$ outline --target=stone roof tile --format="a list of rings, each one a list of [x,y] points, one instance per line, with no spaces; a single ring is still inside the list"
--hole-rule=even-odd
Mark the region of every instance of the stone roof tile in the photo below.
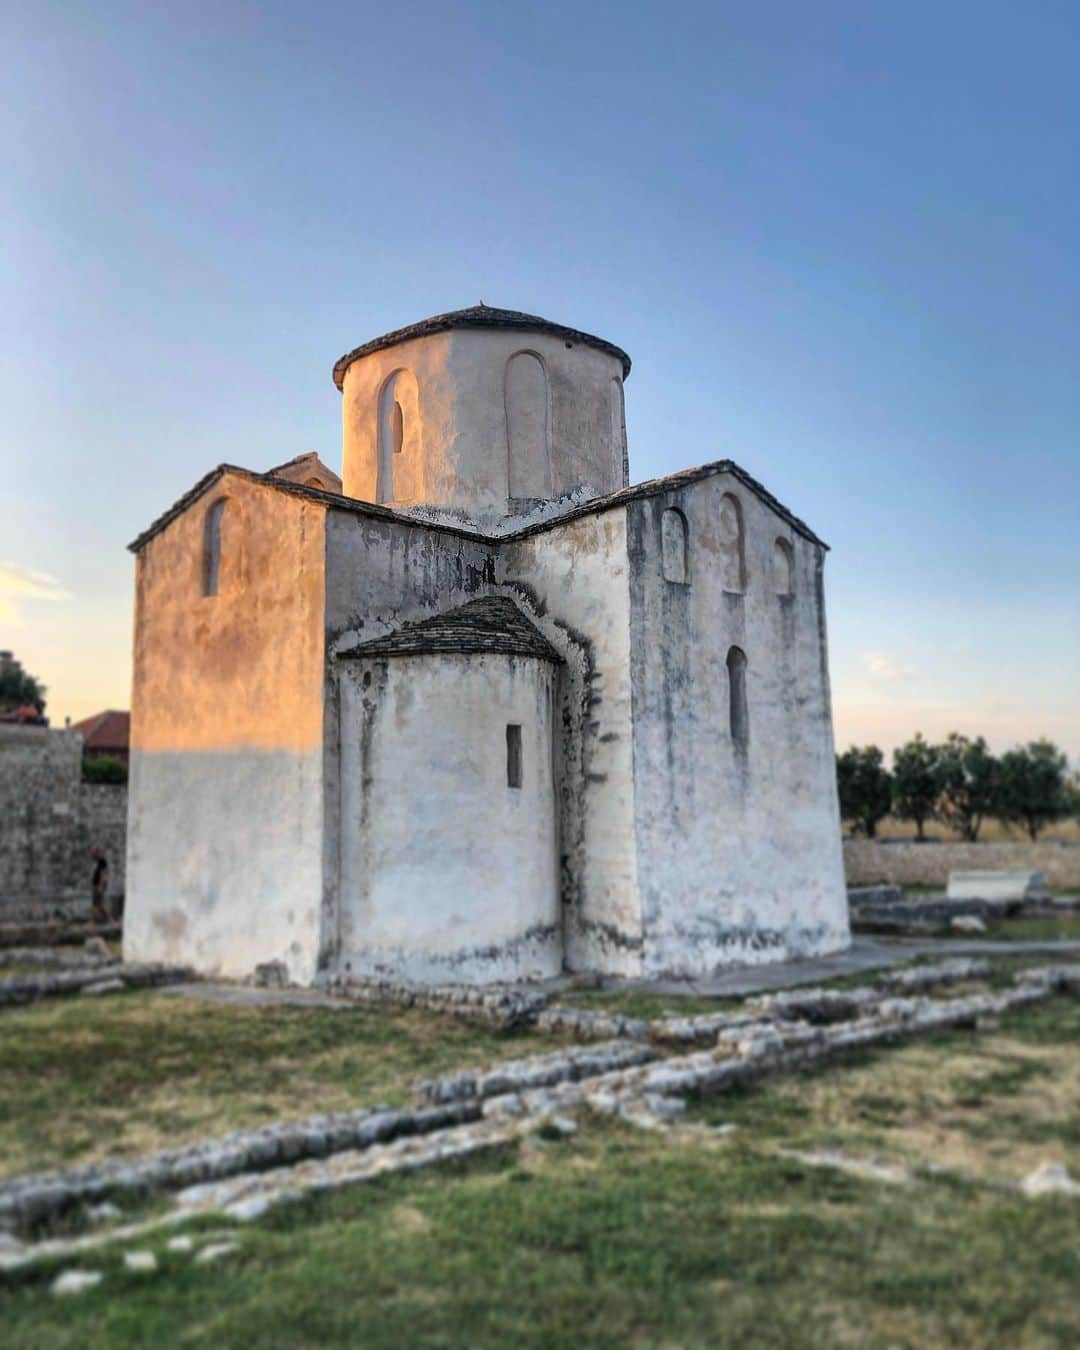
[[[614,344],[579,330],[531,314],[481,305],[433,316],[371,340],[343,355],[333,366],[333,381],[340,391],[349,365],[358,359],[405,342],[440,332],[461,328],[512,329],[545,333],[593,347],[621,361],[625,378],[630,374],[631,360],[628,354]]]
[[[468,602],[464,605],[420,621],[406,624],[397,631],[358,644],[339,654],[344,658],[378,656],[403,656],[427,654],[474,654],[493,653],[536,657],[556,662],[563,658],[509,597],[489,596]]]

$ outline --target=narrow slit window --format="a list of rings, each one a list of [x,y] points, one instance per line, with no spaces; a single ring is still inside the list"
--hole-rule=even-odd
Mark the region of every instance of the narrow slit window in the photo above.
[[[522,787],[522,741],[520,724],[506,724],[507,777],[507,787],[519,789]]]
[[[203,595],[209,597],[217,596],[219,592],[221,565],[222,523],[227,503],[227,498],[220,498],[211,504],[206,514],[204,522],[203,573]]]
[[[729,690],[729,713],[730,733],[733,740],[737,745],[744,746],[748,743],[749,731],[746,684],[746,656],[740,648],[733,646],[728,652],[727,663]]]

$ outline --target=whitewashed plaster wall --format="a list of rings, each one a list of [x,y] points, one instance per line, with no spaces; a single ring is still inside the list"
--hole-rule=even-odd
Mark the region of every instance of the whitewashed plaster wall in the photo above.
[[[243,977],[262,961],[282,960],[294,980],[306,983],[314,977],[319,941],[322,870],[324,506],[228,473],[145,544],[137,555],[124,955],[127,960],[183,961],[205,973]],[[203,595],[203,544],[207,512],[223,499],[227,501],[222,523],[219,594]]]
[[[498,581],[517,596],[539,628],[562,655],[557,763],[560,802],[561,888],[568,968],[632,975],[640,970],[642,933],[637,887],[634,823],[634,772],[631,721],[629,591],[625,508],[553,524],[502,545],[498,561]]]
[[[340,688],[342,838],[340,969],[420,980],[479,982],[552,976],[562,968],[562,954],[552,750],[555,675],[552,662],[523,656],[434,654],[350,659],[341,663]],[[508,786],[506,724],[521,727],[521,787]]]
[[[721,474],[633,503],[628,507],[637,871],[642,903],[645,973],[702,974],[724,963],[773,961],[843,949],[849,940],[834,762],[822,584],[823,547],[803,536],[733,476]],[[728,654],[733,645],[745,652],[748,735],[743,745],[733,737],[730,724]],[[681,512],[686,528],[685,581],[666,579],[662,537],[679,531],[674,517],[665,532],[663,512],[671,507]],[[740,564],[733,531],[741,508],[745,550]],[[669,559],[667,573],[679,577],[680,568]]]
[[[359,358],[348,367],[343,380],[343,476],[345,493],[358,499],[402,506],[419,504],[508,513],[510,500],[557,497],[584,485],[593,496],[625,487],[627,471],[621,361],[596,347],[540,332],[468,328],[427,335]],[[395,391],[401,410],[401,449],[380,464],[380,423],[389,430],[387,388]],[[517,354],[532,354],[534,361],[515,361]]]
[[[323,915],[320,966],[331,970],[339,967],[342,918],[340,888],[342,825],[341,803],[340,674],[349,665],[337,656],[362,641],[382,636],[406,622],[426,618],[494,590],[496,579],[494,544],[465,533],[402,520],[394,520],[330,509],[326,520],[325,667],[326,714],[323,751],[325,838],[323,857]]]

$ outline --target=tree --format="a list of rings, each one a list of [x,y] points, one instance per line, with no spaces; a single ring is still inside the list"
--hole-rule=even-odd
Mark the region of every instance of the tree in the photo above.
[[[29,705],[44,707],[46,688],[34,677],[22,669],[19,664],[14,662],[9,665],[0,666],[0,706],[12,708]]]
[[[1023,824],[1033,842],[1047,825],[1069,814],[1070,805],[1066,758],[1052,742],[1044,738],[1004,753],[1001,760],[998,810],[1002,820]]]
[[[940,758],[942,787],[940,802],[940,816],[967,841],[976,842],[984,818],[995,813],[998,807],[1000,763],[990,752],[983,737],[972,739],[954,732],[937,749]]]
[[[837,783],[842,818],[852,822],[853,832],[863,831],[869,839],[875,837],[877,822],[889,813],[892,798],[891,777],[884,765],[882,752],[875,746],[859,748],[852,745],[845,753],[837,757]]]
[[[82,781],[89,783],[126,783],[128,779],[128,769],[126,764],[115,756],[103,755],[91,755],[83,757],[82,766]]]
[[[892,776],[893,810],[899,818],[911,820],[916,824],[917,840],[924,840],[924,823],[935,815],[942,787],[941,757],[939,748],[928,744],[918,732],[913,740],[894,750]]]
[[[1067,810],[1069,816],[1080,821],[1080,770],[1075,770],[1067,781],[1065,790]]]

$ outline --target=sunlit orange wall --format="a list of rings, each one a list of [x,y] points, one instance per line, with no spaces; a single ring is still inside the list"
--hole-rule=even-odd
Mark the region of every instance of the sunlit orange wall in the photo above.
[[[313,750],[322,744],[322,708],[325,508],[228,473],[223,479],[143,547],[137,558],[135,634],[131,740],[134,750],[222,750],[244,748]],[[203,596],[203,550],[206,511],[222,495],[230,499],[223,519],[219,594]]]

